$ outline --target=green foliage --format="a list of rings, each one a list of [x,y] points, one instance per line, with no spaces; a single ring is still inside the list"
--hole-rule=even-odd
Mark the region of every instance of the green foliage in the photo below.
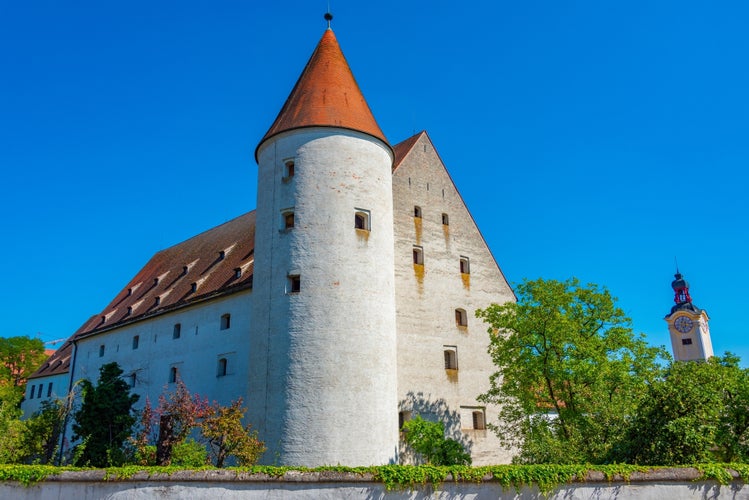
[[[199,394],[192,395],[181,380],[177,380],[175,390],[166,395],[162,394],[159,399],[159,405],[154,413],[159,420],[159,432],[156,445],[157,447],[156,460],[158,464],[163,466],[170,465],[172,461],[173,446],[183,442],[198,425],[200,420],[205,416],[209,406],[207,400],[201,398]]]
[[[140,396],[132,394],[128,385],[121,377],[123,372],[117,363],[109,363],[101,366],[99,379],[95,387],[89,380],[83,380],[81,384],[83,397],[81,407],[75,414],[75,421],[73,425],[74,439],[81,438],[86,441],[78,463],[99,467],[110,465],[121,465],[125,459],[123,444],[130,435],[135,419],[133,406]]]
[[[445,437],[443,423],[426,421],[419,416],[404,423],[403,428],[406,443],[417,453],[421,455],[427,464],[436,465],[470,465],[471,461],[470,454],[466,452],[461,443]]]
[[[25,428],[25,423],[19,419],[22,414],[20,407],[20,403],[23,396],[22,392],[11,386],[0,386],[0,463],[7,464],[21,462],[24,456],[22,441]]]
[[[642,398],[648,381],[657,376],[660,370],[658,361],[667,356],[662,349],[648,346],[642,335],[634,335],[630,325],[630,320],[617,305],[608,290],[593,284],[583,286],[574,278],[563,282],[548,280],[525,281],[516,288],[518,302],[491,306],[475,314],[490,324],[490,353],[498,371],[490,377],[490,390],[478,399],[500,406],[500,422],[489,424],[506,448],[519,448],[520,454],[514,459],[519,463],[602,463],[619,436],[628,416],[632,414]]]
[[[24,461],[32,463],[49,464],[54,462],[59,445],[60,436],[64,425],[67,412],[67,408],[62,400],[46,400],[41,403],[40,409],[32,417],[25,421],[25,427],[22,438],[22,448],[24,456]]]
[[[242,426],[242,420],[246,411],[242,405],[242,399],[240,398],[227,406],[222,406],[216,403],[209,407],[200,425],[201,433],[208,443],[210,452],[216,466],[221,468],[228,457],[235,456],[240,466],[247,466],[254,465],[265,450],[265,446],[258,438],[256,431],[252,431],[250,425]]]
[[[728,354],[721,358],[714,357],[706,362],[674,362],[662,377],[649,385],[646,397],[641,402],[619,445],[612,450],[612,460],[651,465],[676,464],[687,464],[699,462],[749,461],[749,370],[739,368],[737,357]]]
[[[190,468],[198,468],[203,467],[209,464],[207,451],[204,445],[192,439],[189,438],[184,441],[174,445],[172,456],[172,465],[179,467]]]
[[[27,378],[40,366],[47,357],[45,353],[44,343],[38,339],[33,339],[27,336],[18,336],[16,337],[0,337],[0,385],[7,385],[18,388],[23,392],[23,388]]]

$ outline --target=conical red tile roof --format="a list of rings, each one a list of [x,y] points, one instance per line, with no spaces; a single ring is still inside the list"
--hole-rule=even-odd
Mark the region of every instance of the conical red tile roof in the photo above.
[[[319,126],[351,129],[368,134],[388,144],[357,84],[332,30],[327,28],[321,39],[275,121],[258,145],[255,153],[265,141],[281,132],[298,128]]]

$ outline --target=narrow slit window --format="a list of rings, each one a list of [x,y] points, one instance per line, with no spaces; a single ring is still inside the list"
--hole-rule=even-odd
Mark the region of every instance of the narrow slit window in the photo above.
[[[414,246],[413,249],[413,263],[417,265],[423,265],[424,263],[424,257],[423,248],[419,246]]]
[[[400,411],[399,414],[399,429],[402,429],[405,423],[412,419],[412,412],[410,411]]]
[[[169,383],[174,383],[177,381],[178,377],[178,369],[175,365],[170,368],[169,377]]]
[[[447,213],[442,213],[442,224],[446,226],[449,225],[449,217]]]
[[[420,206],[414,206],[414,217],[417,218],[422,218],[422,210]]]
[[[132,343],[132,349],[134,350],[138,349],[139,345],[139,335],[135,335],[133,338]]]
[[[231,318],[229,313],[222,315],[220,321],[220,329],[223,330],[229,329],[231,325]]]
[[[99,348],[99,357],[103,357],[105,352],[105,345],[100,345]]]
[[[51,398],[52,392],[53,383],[51,381],[48,385],[47,391],[47,395],[48,399],[50,396]]]
[[[227,359],[225,358],[221,358],[218,360],[217,375],[219,377],[223,377],[227,375]]]
[[[182,324],[178,323],[173,326],[173,339],[179,339],[181,336],[181,325]]]
[[[34,394],[36,387],[35,385],[31,385],[30,387],[31,387],[29,395],[29,400],[34,399]]]

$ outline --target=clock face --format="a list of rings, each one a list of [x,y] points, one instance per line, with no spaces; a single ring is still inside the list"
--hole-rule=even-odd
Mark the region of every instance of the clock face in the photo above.
[[[685,316],[680,316],[674,321],[674,325],[677,331],[683,333],[687,333],[691,331],[694,325],[692,320]]]

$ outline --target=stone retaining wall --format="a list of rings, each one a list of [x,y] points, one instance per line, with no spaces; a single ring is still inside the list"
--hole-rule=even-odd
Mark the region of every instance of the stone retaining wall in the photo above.
[[[701,474],[695,469],[660,469],[646,473],[633,473],[628,481],[619,476],[608,482],[602,473],[590,472],[585,481],[561,485],[547,496],[541,495],[536,487],[504,488],[497,482],[490,479],[479,483],[446,481],[438,486],[426,485],[413,489],[387,491],[383,484],[372,480],[372,476],[330,472],[311,473],[289,472],[278,478],[258,474],[252,475],[226,470],[177,472],[170,475],[153,475],[139,473],[127,479],[115,480],[106,478],[105,471],[65,472],[29,486],[13,482],[0,482],[0,499],[37,500],[68,499],[82,500],[107,498],[121,500],[128,499],[268,499],[411,499],[539,499],[544,498],[564,500],[589,499],[648,500],[695,499],[749,499],[749,486],[736,477],[730,485],[720,485],[714,481],[697,481]]]

